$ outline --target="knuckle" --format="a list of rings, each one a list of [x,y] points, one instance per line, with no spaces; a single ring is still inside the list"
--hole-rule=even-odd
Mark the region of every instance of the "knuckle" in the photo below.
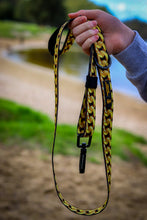
[[[76,43],[79,45],[81,45],[81,39],[78,35],[76,38]]]
[[[85,10],[80,10],[78,11],[79,15],[84,15],[85,14]]]
[[[77,36],[77,32],[76,28],[74,28],[73,27],[72,32],[75,37]]]
[[[71,26],[72,28],[76,27],[78,23],[79,17],[75,18],[71,23]]]
[[[89,50],[93,42],[92,38],[89,38],[83,43],[82,48],[84,50]]]
[[[89,30],[91,27],[92,29],[92,23],[93,22],[89,21],[87,22]]]
[[[93,29],[89,29],[87,35],[87,36],[91,36],[95,35],[95,33]]]

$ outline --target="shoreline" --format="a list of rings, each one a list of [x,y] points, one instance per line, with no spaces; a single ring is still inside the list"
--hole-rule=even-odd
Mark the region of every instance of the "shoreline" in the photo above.
[[[25,62],[21,63],[12,61],[2,56],[2,54],[0,53],[0,97],[6,98],[20,103],[21,104],[27,105],[35,109],[43,112],[48,114],[54,120],[54,81],[53,70]],[[139,99],[122,94],[114,91],[114,119],[113,123],[114,127],[119,127],[140,135],[147,137],[147,107],[146,103]],[[63,74],[60,77],[60,94],[59,117],[59,123],[76,124],[78,119],[84,92],[84,84],[79,80],[75,80],[71,77]],[[96,123],[100,125],[101,123],[102,106],[101,93],[98,87],[97,94],[97,110],[96,114],[97,118]],[[0,39],[0,46],[1,44],[0,52],[8,48],[7,47],[8,41],[5,45]],[[30,42],[23,43],[27,45],[31,45],[31,40]],[[14,42],[9,43],[13,46]],[[15,45],[19,44],[15,41]],[[36,43],[39,44],[38,40]]]
[[[37,65],[37,64],[32,62],[26,61],[20,56],[16,54],[13,54],[13,52],[18,52],[22,50],[24,51],[30,49],[47,49],[47,43],[43,42],[42,42],[39,44],[35,42],[27,42],[27,44],[17,44],[13,46],[12,45],[8,52],[8,50],[4,51],[4,53],[3,55],[5,58],[17,63],[17,62],[24,63],[28,63]],[[134,98],[139,100],[142,101],[141,97],[140,97],[139,93],[135,87],[128,81],[130,80],[126,80],[126,76],[123,77],[125,78],[127,85],[129,82],[130,86],[131,87],[127,86],[126,88],[121,87],[121,89],[119,84],[116,88],[116,83],[113,82],[114,78],[114,69],[114,63],[120,63],[115,59],[116,58],[112,56],[113,61],[112,66],[111,65],[112,70],[110,70],[112,74],[111,73],[111,78],[113,89],[113,91],[117,93],[121,93],[123,95],[131,97],[129,98]],[[71,74],[66,72],[67,71],[63,69],[65,68],[60,67],[60,75],[64,75],[70,78],[72,79],[70,80],[75,80],[80,81],[85,83],[85,74],[84,76],[81,74],[77,76]],[[45,66],[40,65],[38,66],[43,67]],[[45,68],[49,69],[49,67],[45,67]],[[88,68],[88,63],[87,65],[87,70]],[[12,52],[12,56],[11,54]]]

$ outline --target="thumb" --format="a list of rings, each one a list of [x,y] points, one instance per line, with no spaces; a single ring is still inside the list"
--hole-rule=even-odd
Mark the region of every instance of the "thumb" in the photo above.
[[[78,17],[79,15],[79,10],[78,12],[70,13],[68,14],[69,18],[73,19],[74,18]]]
[[[71,18],[75,18],[79,16],[85,16],[88,18],[86,19],[93,20],[91,19],[96,19],[96,16],[97,18],[100,12],[100,10],[81,10],[73,13],[69,13],[68,16]]]

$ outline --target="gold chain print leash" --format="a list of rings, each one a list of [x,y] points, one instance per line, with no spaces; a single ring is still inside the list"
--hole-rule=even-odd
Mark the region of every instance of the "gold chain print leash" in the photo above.
[[[71,30],[69,30],[61,50],[60,47],[62,34],[64,29],[69,27],[67,26],[71,20],[69,20],[56,30],[53,34],[49,40],[48,48],[50,53],[54,56],[54,72],[55,94],[55,122],[54,137],[52,149],[52,165],[54,181],[57,194],[59,198],[63,205],[76,214],[89,216],[98,214],[106,208],[109,198],[111,183],[111,141],[112,131],[113,109],[113,98],[111,82],[109,67],[110,65],[110,58],[107,52],[105,44],[103,35],[99,27],[97,26],[99,38],[97,42],[92,45],[89,60],[89,68],[86,82],[85,87],[85,91],[80,114],[77,127],[77,147],[81,148],[80,160],[79,165],[79,172],[84,174],[85,170],[86,155],[87,149],[90,146],[95,126],[96,97],[97,78],[97,69],[100,82],[103,103],[102,122],[102,144],[104,160],[106,177],[107,185],[107,198],[105,202],[99,207],[94,209],[86,210],[81,209],[74,206],[64,199],[59,189],[56,179],[54,163],[54,152],[56,135],[58,112],[59,90],[59,82],[58,84],[59,76],[59,56],[67,51],[74,42],[74,37]],[[87,137],[88,139],[88,143],[82,143],[81,139]]]

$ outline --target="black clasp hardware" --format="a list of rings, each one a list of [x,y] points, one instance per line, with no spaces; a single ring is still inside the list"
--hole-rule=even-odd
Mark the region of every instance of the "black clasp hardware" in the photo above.
[[[81,145],[80,142],[80,140],[81,136],[77,136],[77,147],[81,148],[80,156],[79,165],[79,171],[80,173],[84,173],[85,172],[86,158],[87,149],[85,148],[90,147],[91,142],[92,138],[92,136],[89,137],[88,143],[87,145],[84,141]]]
[[[77,137],[77,147],[81,148],[81,146],[82,148],[84,144],[85,147],[90,147],[92,138],[92,136],[89,137],[88,144],[84,143],[80,144],[80,138],[82,138],[79,134]]]
[[[80,156],[79,167],[79,171],[80,173],[84,173],[85,171],[86,159],[86,155],[87,151],[86,146],[85,148],[83,144],[83,147],[81,149]]]

